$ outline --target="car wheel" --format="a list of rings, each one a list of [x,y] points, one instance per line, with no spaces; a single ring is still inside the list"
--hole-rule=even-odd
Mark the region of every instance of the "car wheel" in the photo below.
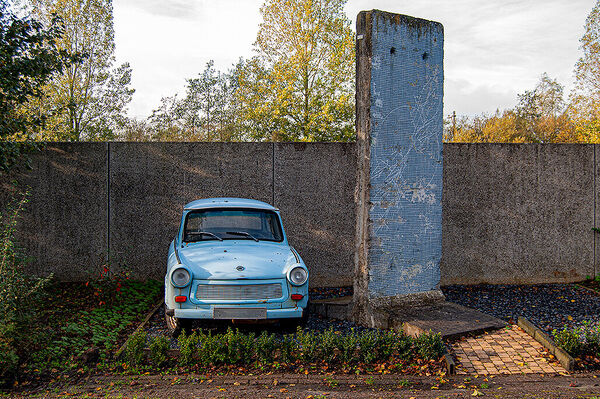
[[[169,316],[166,311],[166,305],[165,307],[165,318],[166,324],[170,334],[174,337],[178,337],[183,329],[189,330],[191,326],[191,319],[183,319],[177,318],[173,316]]]

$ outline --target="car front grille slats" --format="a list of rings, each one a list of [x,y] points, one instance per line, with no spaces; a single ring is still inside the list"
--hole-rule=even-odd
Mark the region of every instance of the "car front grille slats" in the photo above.
[[[256,300],[277,299],[283,297],[282,286],[280,283],[271,283],[267,284],[254,284],[238,285],[216,284],[202,284],[198,285],[196,293],[196,299],[201,300]]]

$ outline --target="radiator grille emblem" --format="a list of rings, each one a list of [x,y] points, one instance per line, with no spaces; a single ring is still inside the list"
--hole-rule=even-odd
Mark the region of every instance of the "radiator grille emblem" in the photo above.
[[[241,266],[237,266],[236,269],[237,271],[241,271],[240,272],[245,270],[245,267],[244,267],[240,265]]]

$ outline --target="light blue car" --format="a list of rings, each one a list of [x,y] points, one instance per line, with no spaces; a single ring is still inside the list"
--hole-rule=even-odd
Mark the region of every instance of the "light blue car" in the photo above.
[[[298,325],[306,315],[308,296],[308,270],[296,250],[289,245],[282,225],[279,210],[264,202],[238,198],[210,198],[194,201],[185,205],[179,230],[169,249],[165,282],[165,311],[166,321],[171,333],[176,334],[194,319],[233,320],[280,320],[284,325]]]

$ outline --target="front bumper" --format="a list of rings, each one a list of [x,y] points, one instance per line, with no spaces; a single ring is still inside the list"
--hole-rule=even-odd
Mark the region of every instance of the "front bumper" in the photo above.
[[[210,308],[206,309],[168,309],[166,313],[175,317],[175,318],[190,319],[214,319],[214,308]],[[297,318],[301,318],[303,313],[303,308],[299,307],[293,308],[266,309],[266,319],[278,319]],[[247,320],[247,317],[240,317],[239,319]]]

